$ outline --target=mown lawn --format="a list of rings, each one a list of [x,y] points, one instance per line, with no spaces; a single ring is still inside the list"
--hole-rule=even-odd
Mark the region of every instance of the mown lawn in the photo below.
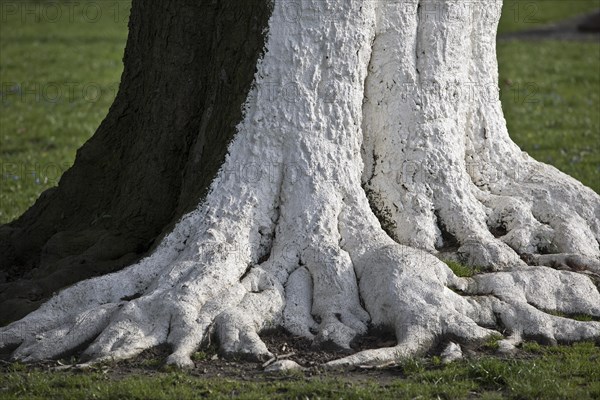
[[[600,0],[504,0],[503,7],[502,16],[499,27],[499,32],[504,33],[534,29],[542,25],[577,16],[591,11],[600,7]]]
[[[72,164],[76,150],[90,137],[105,115],[114,97],[122,69],[121,59],[127,32],[128,1],[106,1],[81,3],[72,13],[64,6],[58,19],[48,4],[65,5],[57,2],[10,2],[1,0],[0,31],[0,223],[11,221],[32,204],[42,191],[56,184],[62,172]],[[150,373],[116,376],[99,372],[52,372],[13,364],[0,375],[0,398],[12,399],[31,398],[92,399],[231,398],[416,398],[538,398],[600,398],[600,349],[591,343],[548,348],[527,344],[518,358],[506,360],[488,356],[441,366],[436,358],[413,361],[398,369],[398,378],[384,382],[328,374],[310,378],[298,373],[276,379],[250,382],[220,378],[205,379],[183,372],[154,371]],[[600,192],[600,46],[599,42],[503,41],[498,44],[502,101],[511,136],[526,151],[538,159],[552,164]],[[600,1],[506,0],[500,28],[503,32],[525,29],[600,7]]]
[[[509,131],[513,139],[526,151],[537,160],[551,164],[582,182],[596,191],[600,191],[600,42],[565,42],[551,41],[543,42],[512,41],[498,43],[501,97]]]
[[[0,6],[0,223],[8,222],[23,213],[37,198],[42,191],[57,184],[62,172],[72,165],[76,151],[94,132],[107,113],[117,91],[123,66],[121,61],[127,33],[129,2],[112,0],[71,2],[26,2],[1,0]]]
[[[442,366],[437,358],[413,360],[391,372],[396,375],[382,380],[361,378],[358,372],[345,374],[319,373],[305,374],[301,373],[273,376],[266,375],[260,379],[248,380],[225,378],[207,378],[184,372],[162,372],[158,370],[148,370],[143,373],[112,375],[110,365],[95,372],[50,372],[17,364],[9,368],[0,378],[0,398],[7,399],[148,399],[195,399],[204,398],[227,399],[314,399],[318,398],[357,399],[451,399],[471,398],[492,399],[587,399],[600,398],[600,349],[592,343],[580,343],[573,346],[543,347],[533,343],[525,343],[518,358],[508,359],[487,356],[474,360],[465,360]]]

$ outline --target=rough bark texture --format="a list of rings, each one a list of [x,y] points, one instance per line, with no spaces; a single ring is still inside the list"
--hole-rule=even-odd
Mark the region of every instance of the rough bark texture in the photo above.
[[[121,87],[108,115],[95,134],[78,152],[74,166],[65,173],[57,187],[44,192],[36,204],[17,220],[0,228],[0,269],[7,272],[9,280],[0,286],[0,323],[18,319],[37,307],[55,291],[80,280],[117,270],[135,261],[148,252],[184,213],[194,208],[206,192],[225,156],[228,143],[232,138],[255,73],[256,63],[262,51],[271,6],[264,0],[222,2],[214,1],[149,1],[133,0]]]
[[[276,0],[269,22],[269,36],[228,153],[204,200],[182,218],[149,256],[118,272],[87,280],[63,290],[30,315],[0,330],[0,347],[12,348],[14,358],[30,361],[59,356],[86,344],[84,355],[94,361],[129,358],[152,346],[167,342],[173,350],[167,361],[178,366],[192,366],[191,354],[213,335],[224,352],[262,360],[272,355],[259,336],[262,330],[280,326],[319,345],[352,353],[351,342],[371,326],[392,330],[398,343],[391,347],[366,350],[328,363],[329,367],[390,364],[444,345],[447,360],[459,358],[462,346],[477,345],[498,335],[501,351],[512,351],[525,337],[547,343],[600,340],[600,299],[594,280],[600,270],[600,196],[575,180],[521,152],[508,136],[497,91],[483,93],[482,88],[497,87],[495,32],[500,15],[501,1],[464,2],[460,0],[380,2],[303,0],[296,3]],[[454,258],[483,270],[469,279],[456,276],[440,258]],[[459,98],[458,89],[472,82],[480,86],[467,98]],[[274,84],[294,91],[274,96],[267,88]],[[593,319],[585,323],[568,317],[572,314],[585,314]]]

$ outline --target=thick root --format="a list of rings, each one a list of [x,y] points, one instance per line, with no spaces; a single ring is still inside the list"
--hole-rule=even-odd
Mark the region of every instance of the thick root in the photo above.
[[[320,321],[314,343],[318,346],[323,346],[344,351],[351,351],[350,343],[356,336],[366,333],[369,316],[361,307],[359,298],[357,282],[352,263],[348,254],[343,250],[328,247],[318,252],[310,252],[313,257],[306,259],[307,266],[313,277],[313,291],[312,312]]]
[[[237,135],[204,203],[184,218],[150,257],[120,272],[80,283],[59,293],[37,311],[0,330],[0,347],[14,348],[13,357],[27,362],[56,357],[89,344],[83,355],[95,361],[129,358],[152,346],[167,343],[173,348],[167,362],[182,367],[193,367],[192,354],[214,334],[224,355],[260,360],[273,356],[259,335],[264,330],[281,326],[320,345],[351,353],[351,340],[366,332],[368,324],[393,330],[398,344],[388,348],[366,350],[329,363],[328,367],[393,364],[451,342],[448,359],[459,354],[457,346],[476,346],[493,337],[505,335],[500,348],[511,352],[524,337],[551,343],[600,339],[600,321],[581,322],[567,317],[575,313],[600,318],[600,293],[589,277],[577,272],[598,273],[600,256],[600,196],[552,168],[534,163],[508,139],[497,98],[464,102],[438,96],[427,88],[435,82],[444,86],[495,75],[493,24],[484,24],[478,7],[448,0],[447,7],[467,7],[476,23],[439,25],[426,17],[425,0],[413,3],[340,1],[337,20],[288,20],[283,1],[275,1],[268,43]],[[468,264],[504,271],[483,274],[461,279],[433,254],[444,250]],[[259,89],[270,82],[297,83],[296,99],[274,99]],[[247,181],[232,173],[244,165],[276,165],[265,179]],[[512,166],[538,168],[532,179],[489,180],[489,171],[508,177]],[[328,103],[321,98],[325,81],[339,97]],[[303,4],[317,8],[317,0],[303,0]],[[297,58],[311,61],[288,67]],[[529,267],[523,262],[556,268]]]
[[[427,15],[427,2],[379,7],[376,34],[365,90],[363,155],[366,164],[363,179],[372,203],[385,224],[386,229],[400,243],[435,253],[439,250],[461,262],[491,270],[506,270],[525,267],[519,256],[526,253],[570,253],[600,260],[600,198],[592,191],[554,168],[537,162],[521,152],[508,136],[497,90],[497,66],[495,56],[495,25],[500,15],[499,3],[487,1],[479,7],[448,0],[441,2],[439,10],[451,19],[459,15],[473,24],[443,24]]]
[[[329,368],[367,365],[378,366],[400,363],[406,359],[432,350],[438,343],[450,340],[466,346],[476,346],[491,338],[505,334],[509,337],[503,341],[503,348],[513,347],[523,338],[530,338],[552,344],[559,342],[567,343],[580,340],[600,340],[600,322],[584,322],[557,316],[551,313],[583,314],[598,318],[600,311],[600,292],[588,277],[576,273],[541,267],[519,269],[508,272],[487,273],[468,278],[457,278],[449,268],[435,257],[424,252],[395,244],[385,236],[372,218],[356,212],[367,201],[358,196],[354,202],[347,201],[348,208],[340,217],[345,246],[348,250],[354,264],[360,284],[361,297],[374,325],[391,328],[395,331],[398,344],[390,348],[368,350],[328,363]],[[500,332],[497,327],[503,327],[506,331]]]
[[[313,340],[314,336],[313,332],[316,332],[318,324],[315,322],[311,313],[313,293],[312,290],[312,277],[306,268],[299,268],[291,274],[285,287],[286,299],[286,304],[283,315],[283,325],[291,334]]]

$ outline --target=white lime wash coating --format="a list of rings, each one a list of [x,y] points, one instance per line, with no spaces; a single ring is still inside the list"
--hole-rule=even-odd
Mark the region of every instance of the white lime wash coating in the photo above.
[[[206,198],[195,211],[185,216],[150,256],[121,271],[79,283],[58,293],[35,312],[0,330],[0,346],[15,345],[14,357],[27,362],[55,357],[91,341],[84,354],[93,361],[128,358],[163,342],[173,346],[168,362],[180,366],[194,366],[190,355],[214,333],[223,352],[262,360],[273,357],[258,335],[263,329],[279,327],[322,344],[349,350],[352,339],[366,332],[369,324],[393,329],[399,342],[395,347],[367,350],[330,362],[327,366],[386,365],[428,351],[441,340],[450,341],[445,354],[449,360],[461,357],[460,347],[480,343],[504,333],[499,348],[509,351],[526,337],[565,342],[600,338],[600,321],[582,322],[545,312],[600,316],[600,293],[591,278],[600,274],[600,196],[552,167],[532,160],[509,139],[497,91],[497,72],[495,37],[501,1],[420,0],[411,1],[302,0],[293,11],[286,0],[275,0],[265,52],[258,64],[253,87],[227,157]],[[439,258],[454,258],[486,270],[470,278],[458,278]],[[336,12],[323,16],[298,12],[326,7]],[[272,87],[286,88],[285,95],[273,95]],[[550,267],[573,267],[581,272],[558,270]],[[518,255],[532,253],[528,256],[529,267]],[[437,15],[425,12],[436,6]],[[465,94],[466,83],[475,87]]]

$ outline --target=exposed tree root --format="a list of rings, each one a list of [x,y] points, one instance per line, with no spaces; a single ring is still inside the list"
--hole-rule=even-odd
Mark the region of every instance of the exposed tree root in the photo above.
[[[600,201],[597,194],[554,168],[538,162],[523,153],[508,137],[499,100],[495,51],[495,30],[500,2],[490,2],[474,8],[472,3],[424,1],[410,5],[397,4],[379,8],[379,22],[366,84],[363,128],[365,136],[364,155],[366,162],[363,179],[379,215],[387,217],[387,230],[401,243],[433,252],[451,246],[459,246],[454,255],[462,262],[494,270],[524,266],[517,255],[524,253],[574,253],[596,259],[600,257],[599,240]],[[453,23],[443,24],[443,18],[431,18],[427,13],[427,7],[438,10],[450,19],[463,16]],[[416,8],[407,14],[406,6]]]
[[[426,89],[431,82],[446,84],[472,76],[496,80],[492,23],[483,24],[477,7],[469,9],[472,25],[444,25],[428,20],[416,3],[338,1],[338,17],[333,25],[321,20],[286,20],[283,2],[276,1],[266,55],[257,68],[256,85],[249,97],[245,115],[225,163],[203,204],[183,219],[152,256],[120,272],[82,282],[57,294],[37,311],[0,330],[0,347],[14,348],[13,357],[27,362],[60,356],[80,347],[91,361],[125,359],[164,342],[172,346],[167,362],[182,367],[193,367],[192,353],[214,335],[224,355],[263,361],[273,356],[259,335],[265,328],[282,327],[317,344],[350,354],[352,340],[366,332],[368,324],[393,329],[398,343],[392,347],[366,350],[328,363],[329,367],[388,365],[432,350],[439,344],[450,342],[446,359],[460,356],[460,346],[474,346],[503,335],[500,348],[510,352],[525,337],[548,343],[600,340],[600,321],[583,322],[551,314],[555,312],[600,317],[600,294],[590,278],[578,272],[599,273],[600,196],[556,170],[530,160],[508,139],[497,97],[461,102],[439,97]],[[433,254],[450,247],[450,256],[493,271],[462,279]],[[259,87],[271,81],[298,84],[295,99],[273,99]],[[539,171],[526,180],[509,175],[512,167]],[[321,97],[324,82],[339,96],[329,103]],[[258,167],[259,177],[242,174],[248,167]],[[464,2],[446,1],[448,7],[467,7]],[[411,94],[406,96],[399,82],[409,83]],[[489,180],[489,172],[502,175],[502,180]],[[319,2],[306,0],[301,4],[317,7]]]

